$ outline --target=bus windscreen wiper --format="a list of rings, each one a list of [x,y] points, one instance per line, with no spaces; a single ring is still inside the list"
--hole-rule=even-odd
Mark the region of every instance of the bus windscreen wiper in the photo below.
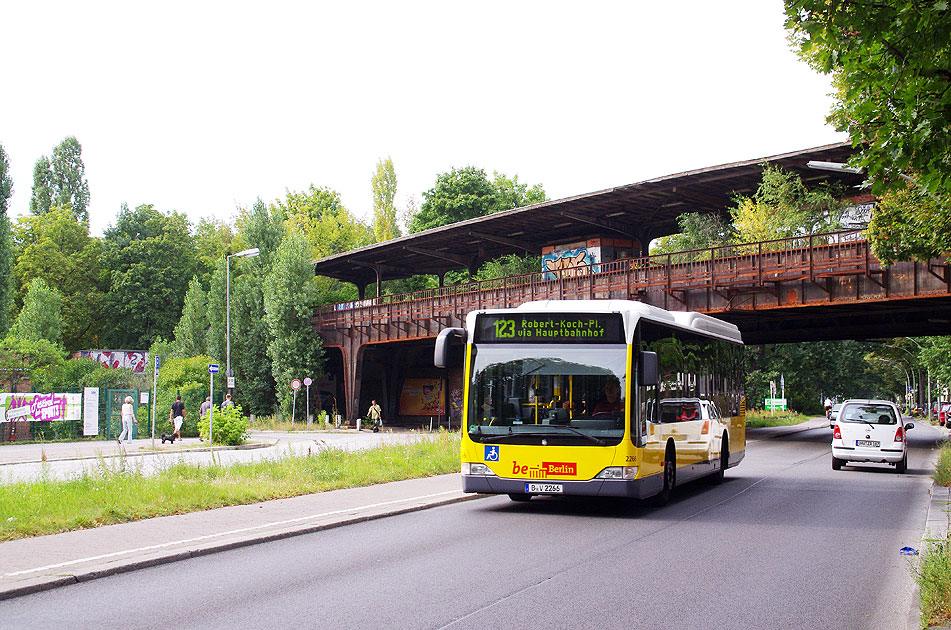
[[[596,437],[587,434],[573,427],[564,426],[555,431],[540,431],[510,432],[505,434],[493,435],[482,434],[482,443],[507,440],[510,438],[524,437],[528,438],[545,437],[564,437],[563,428],[576,435],[584,438],[600,446],[605,445],[604,441]]]

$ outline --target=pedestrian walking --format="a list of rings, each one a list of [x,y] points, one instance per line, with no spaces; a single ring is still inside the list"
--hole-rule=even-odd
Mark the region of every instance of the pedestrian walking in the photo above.
[[[223,411],[230,407],[234,407],[234,403],[231,399],[231,395],[226,393],[225,399],[221,405],[222,412]]]
[[[133,404],[133,400],[131,396],[126,396],[121,407],[121,418],[122,430],[116,441],[120,444],[124,441],[127,443],[131,443],[132,438],[133,426],[136,421]]]
[[[162,434],[162,443],[164,444],[166,440],[174,444],[175,439],[181,439],[180,430],[186,418],[186,414],[185,407],[181,400],[181,395],[176,395],[176,400],[171,406],[169,419],[173,427],[173,431],[171,435]]]
[[[207,396],[205,401],[201,404],[200,409],[200,418],[204,418],[208,411],[212,407],[211,397]]]
[[[373,427],[373,432],[378,432],[382,426],[382,412],[381,408],[374,399],[371,403],[367,416]]]

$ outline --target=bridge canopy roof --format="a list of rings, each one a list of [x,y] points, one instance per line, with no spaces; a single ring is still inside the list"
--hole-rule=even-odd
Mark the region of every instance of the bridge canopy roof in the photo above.
[[[377,280],[377,272],[384,281],[422,274],[441,274],[454,269],[476,269],[484,262],[506,254],[540,254],[543,247],[595,237],[632,238],[645,250],[651,239],[678,232],[677,217],[684,212],[721,213],[731,206],[735,194],[751,195],[761,182],[762,163],[770,163],[796,173],[810,186],[822,181],[839,181],[848,187],[860,184],[865,177],[853,173],[818,170],[807,168],[808,161],[845,162],[854,153],[850,143],[840,143],[762,158],[714,166],[656,178],[632,184],[513,209],[416,233],[316,260],[314,273],[365,286]]]

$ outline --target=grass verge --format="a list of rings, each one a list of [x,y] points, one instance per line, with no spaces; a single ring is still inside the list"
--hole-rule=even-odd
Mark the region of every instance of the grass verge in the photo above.
[[[933,476],[935,483],[942,486],[951,486],[951,442],[945,442],[940,451]]]
[[[456,472],[459,468],[459,437],[455,434],[440,432],[433,439],[354,452],[330,449],[303,456],[285,455],[272,460],[236,465],[211,465],[175,464],[156,474],[144,476],[131,460],[122,458],[112,465],[101,459],[97,470],[70,481],[42,479],[0,486],[0,541],[54,533],[233,505],[246,504],[325,491]]]
[[[810,417],[794,411],[777,411],[771,416],[768,411],[753,410],[746,413],[746,426],[751,427],[766,427],[795,425],[807,421]]]
[[[945,508],[948,518],[948,532],[943,539],[930,540],[921,555],[915,577],[919,587],[919,593],[922,627],[945,626],[951,623],[951,500]],[[941,448],[933,477],[936,484],[940,486],[951,486],[951,443],[947,442]]]

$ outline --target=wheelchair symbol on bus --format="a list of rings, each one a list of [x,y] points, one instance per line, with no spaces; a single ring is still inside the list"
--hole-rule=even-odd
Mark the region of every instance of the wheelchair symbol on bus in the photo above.
[[[485,446],[484,457],[484,461],[491,462],[499,462],[499,446],[492,445],[490,446]]]

